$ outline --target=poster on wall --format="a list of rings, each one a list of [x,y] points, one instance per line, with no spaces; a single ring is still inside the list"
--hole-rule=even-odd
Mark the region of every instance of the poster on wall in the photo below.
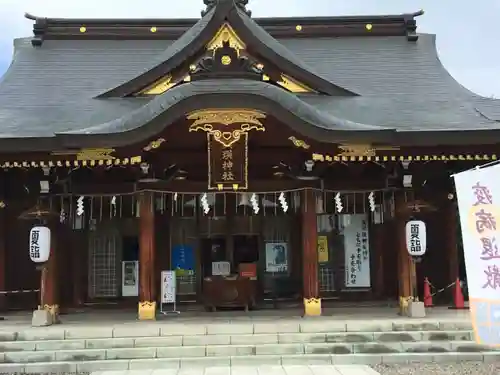
[[[212,262],[212,276],[230,276],[230,262],[226,261],[221,261],[217,262]]]
[[[127,297],[139,296],[139,265],[138,261],[122,261],[122,296]]]
[[[176,271],[176,276],[191,275],[194,273],[195,263],[193,247],[188,245],[175,245],[172,250],[172,254],[171,259],[172,269]]]
[[[288,272],[288,266],[287,261],[288,257],[287,250],[288,244],[284,242],[276,243],[278,242],[268,242],[265,244],[266,262],[266,272]]]
[[[465,171],[454,175],[462,238],[471,316],[475,339],[478,344],[496,347],[500,346],[500,256],[499,249],[500,235],[499,231],[500,211],[500,163],[492,166]]]
[[[323,263],[328,263],[329,261],[328,236],[323,236],[319,235],[317,241],[317,242],[318,263],[322,264]]]
[[[367,288],[371,287],[370,267],[369,240],[368,231],[368,216],[365,214],[355,214],[350,216],[350,220],[345,221],[349,223],[344,228],[345,269],[345,286],[348,288]]]

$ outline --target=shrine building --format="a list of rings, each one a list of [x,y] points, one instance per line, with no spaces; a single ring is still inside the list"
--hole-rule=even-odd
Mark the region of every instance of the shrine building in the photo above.
[[[35,290],[40,289],[40,268],[30,260],[29,231],[36,224],[51,228],[51,251],[44,278],[43,301],[37,292],[0,294],[0,306],[5,309],[33,309],[40,303],[51,311],[89,305],[138,306],[140,318],[153,318],[149,312],[174,298],[178,306],[189,304],[210,310],[226,307],[257,309],[271,301],[296,300],[307,310],[325,303],[398,300],[413,297],[415,280],[421,295],[424,276],[441,287],[465,275],[452,173],[495,161],[500,153],[500,100],[481,97],[461,86],[441,64],[436,49],[436,36],[417,32],[417,19],[423,11],[398,15],[253,18],[246,0],[205,0],[200,19],[57,19],[25,15],[33,24],[33,35],[15,40],[12,63],[0,82],[0,291]],[[426,223],[426,252],[415,268],[408,253],[405,225],[412,218]],[[173,271],[176,283],[165,286],[161,271]]]

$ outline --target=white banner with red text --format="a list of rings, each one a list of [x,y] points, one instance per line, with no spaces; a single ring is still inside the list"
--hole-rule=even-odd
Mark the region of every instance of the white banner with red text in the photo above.
[[[500,346],[500,255],[499,248],[500,234],[498,228],[500,224],[500,164],[492,166],[463,172],[454,175],[458,204],[469,295],[470,310],[476,341],[482,345]]]

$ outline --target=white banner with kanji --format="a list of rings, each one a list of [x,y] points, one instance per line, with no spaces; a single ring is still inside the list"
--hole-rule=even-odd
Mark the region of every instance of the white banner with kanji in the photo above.
[[[470,303],[471,315],[477,342],[485,345],[500,346],[500,253],[498,248],[500,239],[499,227],[500,223],[500,163],[493,166],[462,172],[454,176],[460,217],[460,221]]]

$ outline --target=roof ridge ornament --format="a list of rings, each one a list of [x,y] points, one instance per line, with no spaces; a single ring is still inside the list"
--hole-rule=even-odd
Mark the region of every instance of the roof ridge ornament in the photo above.
[[[237,7],[243,11],[250,17],[251,15],[251,11],[246,9],[246,7],[248,4],[249,0],[202,0],[206,7],[205,10],[202,10],[201,15],[203,17],[220,3],[228,1],[231,1],[235,7]]]

